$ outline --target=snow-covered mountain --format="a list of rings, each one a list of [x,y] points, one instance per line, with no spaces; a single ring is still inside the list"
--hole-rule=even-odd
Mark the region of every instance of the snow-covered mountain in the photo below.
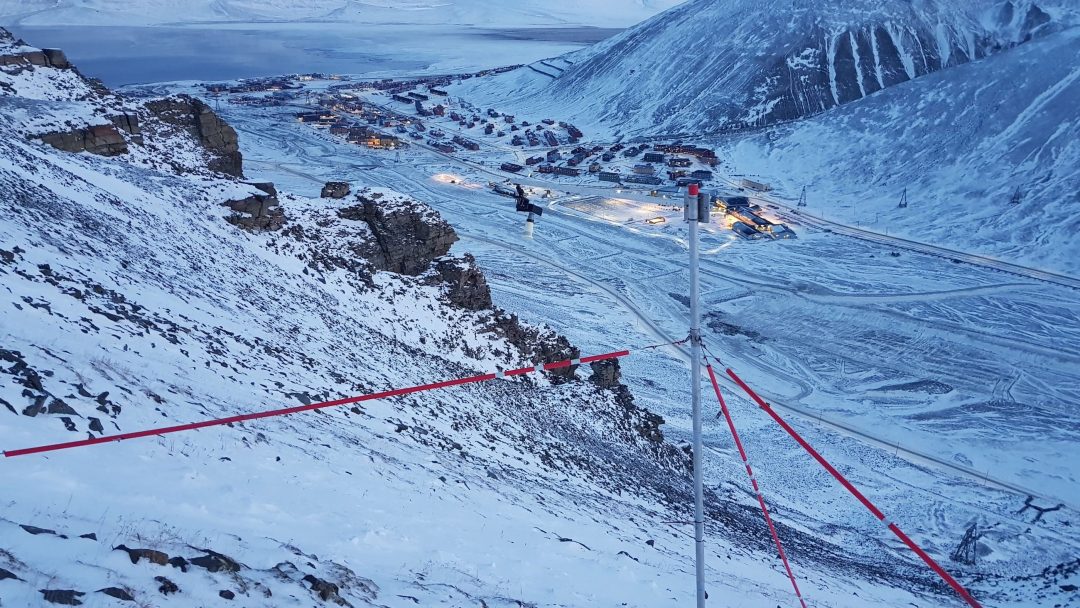
[[[814,117],[749,136],[719,138],[716,145],[738,172],[757,175],[776,186],[789,201],[798,197],[801,187],[807,187],[810,213],[884,232],[1069,274],[1080,273],[1080,178],[1080,64],[1060,60],[1080,52],[1080,27],[1043,37],[988,59],[930,75]],[[909,202],[905,209],[897,204],[906,188]],[[1017,191],[1021,197],[1015,205],[1010,201]]]
[[[577,122],[602,125],[605,131],[623,134],[713,132],[791,120],[860,99],[882,89],[943,69],[976,60],[1075,24],[1075,6],[1059,0],[925,0],[897,2],[822,0],[794,3],[742,0],[691,0],[591,48],[562,57],[557,71],[522,69],[461,90],[469,96],[520,110],[559,108]]]
[[[641,21],[677,4],[683,0],[595,0],[587,2],[568,0],[528,0],[521,2],[496,2],[486,0],[179,0],[0,0],[0,22],[28,25],[152,25],[209,22],[290,21],[325,21],[367,23],[453,24],[493,27],[497,26],[584,25],[603,27],[625,27]]]
[[[344,199],[302,197],[244,180],[237,132],[197,99],[119,96],[82,77],[60,52],[31,48],[0,31],[0,396],[0,447],[5,450],[151,428],[438,381],[578,355],[566,339],[494,308],[485,278],[468,257],[451,253],[457,233],[430,207],[388,189],[363,187]],[[637,405],[613,364],[577,368],[190,432],[0,461],[0,600],[3,606],[322,606],[683,606],[691,596],[687,453],[664,439],[661,419]],[[897,543],[865,537],[858,522],[839,520],[818,525],[811,514],[781,520],[779,530],[817,607],[954,606],[955,598]],[[751,608],[789,605],[791,596],[753,501],[725,481],[708,492],[709,592]],[[1030,606],[1032,601],[1070,602],[1080,574],[1067,543],[1033,552],[1022,521],[994,524],[998,557],[975,572],[952,562],[947,565],[989,605]],[[935,555],[947,555],[952,539],[921,531]],[[780,450],[769,456],[783,466],[793,456]]]
[[[469,100],[529,116],[557,115],[596,135],[706,138],[719,147],[728,174],[753,175],[779,189],[775,194],[793,204],[804,186],[809,189],[813,214],[942,246],[1075,274],[1080,253],[1075,237],[1080,186],[1080,72],[1071,58],[1080,54],[1076,6],[1056,1],[970,0],[959,2],[813,2],[785,12],[767,3],[732,0],[694,0],[589,49],[546,62],[557,68],[521,69],[488,79],[467,81],[455,89]],[[914,201],[906,210],[896,208],[905,187]],[[1008,204],[1018,189],[1023,204]]]
[[[565,339],[493,308],[486,282],[468,257],[449,255],[456,233],[431,209],[390,190],[367,188],[346,199],[310,199],[243,182],[236,132],[196,99],[122,98],[81,77],[61,53],[30,48],[0,31],[0,309],[0,444],[5,450],[162,426],[431,382],[578,355]],[[0,461],[0,599],[4,606],[79,605],[397,606],[682,605],[692,590],[686,537],[669,523],[687,520],[688,455],[663,439],[660,418],[637,406],[612,363],[579,368],[192,432]],[[896,547],[880,542],[850,543],[846,525],[831,526],[827,536],[784,524],[780,529],[826,606],[945,605],[940,585]],[[772,606],[788,596],[758,514],[750,505],[709,491],[710,559],[733,563],[712,579],[748,606]],[[987,593],[1013,598],[1018,586],[993,575]],[[1035,575],[1024,585],[1050,585],[1050,575]]]

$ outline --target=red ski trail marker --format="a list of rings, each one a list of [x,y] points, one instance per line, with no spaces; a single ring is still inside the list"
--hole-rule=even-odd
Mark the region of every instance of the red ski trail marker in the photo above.
[[[497,378],[510,377],[543,371],[547,371],[604,360],[621,358],[632,354],[629,350],[615,352],[537,365],[427,384],[300,406],[272,410],[159,428],[28,448],[4,451],[4,456],[8,458],[69,449],[93,445],[168,434],[292,414],[368,401],[493,380]]]
[[[772,537],[795,594],[803,608],[807,608],[807,604],[802,596],[796,580],[764,499],[747,457],[745,450],[738,434],[732,418],[721,393],[712,365],[707,363],[706,368],[723,414],[726,420],[755,493]]]
[[[964,600],[973,608],[982,608],[981,604],[954,578],[908,536],[853,485],[784,420],[730,368],[725,371],[735,382],[745,392],[794,439],[883,524],[907,546],[913,551]]]

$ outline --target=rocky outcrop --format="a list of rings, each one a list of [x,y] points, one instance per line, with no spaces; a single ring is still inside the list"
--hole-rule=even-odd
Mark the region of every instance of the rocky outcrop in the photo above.
[[[549,330],[523,324],[515,314],[508,315],[500,310],[496,316],[494,329],[521,353],[533,364],[548,363],[581,357],[580,350],[571,344],[567,338]],[[547,372],[554,382],[565,382],[575,379],[577,366],[568,366]]]
[[[78,606],[84,604],[79,598],[87,594],[74,590],[60,590],[42,589],[38,591],[43,595],[43,600],[47,602],[63,605]]]
[[[471,311],[487,310],[492,308],[491,292],[484,275],[476,265],[475,259],[470,253],[460,257],[446,257],[436,260],[429,275],[431,281],[445,286],[446,290],[445,298],[451,305]]]
[[[301,579],[311,585],[311,591],[317,594],[321,600],[331,602],[343,606],[352,606],[347,601],[340,597],[340,589],[338,585],[309,574]]]
[[[86,152],[103,156],[116,156],[128,153],[127,142],[115,124],[97,125],[71,131],[49,133],[42,135],[40,139],[58,149],[70,152]]]
[[[35,49],[27,45],[24,41],[17,39],[6,29],[0,27],[0,66],[21,65],[29,65],[41,67],[50,67],[58,69],[69,69],[73,67],[62,50],[56,49]]]
[[[42,52],[50,66],[59,69],[68,69],[72,67],[64,52],[60,49],[42,49]]]
[[[277,195],[264,194],[254,194],[245,198],[225,201],[224,205],[234,212],[225,220],[243,229],[257,231],[275,231],[282,228],[286,219]]]
[[[323,198],[342,199],[349,195],[351,191],[350,185],[346,182],[332,181],[326,183],[322,189],[320,196]]]
[[[138,115],[125,113],[110,117],[110,119],[113,125],[121,131],[128,134],[133,142],[141,145],[144,143]]]
[[[50,49],[48,50],[38,50],[26,51],[14,54],[0,55],[0,66],[21,65],[30,65],[40,67],[53,67],[59,69],[69,69],[71,66],[63,52],[57,49]]]
[[[249,181],[245,183],[271,196],[276,197],[278,196],[278,192],[273,182],[257,182]]]
[[[223,554],[207,549],[202,549],[207,555],[194,558],[189,560],[190,564],[203,568],[213,573],[220,572],[239,572],[242,566],[235,560]]]
[[[620,386],[621,378],[621,371],[618,359],[610,359],[590,363],[592,374],[588,380],[593,383],[602,388],[615,388]]]
[[[430,208],[411,200],[402,198],[392,198],[381,193],[372,193],[365,190],[357,195],[358,205],[343,208],[338,211],[339,218],[365,222],[372,233],[373,242],[360,253],[377,269],[415,276],[425,272],[433,260],[446,254],[458,237],[451,226]]]
[[[185,130],[206,149],[210,157],[208,168],[215,171],[238,177],[243,177],[242,162],[242,155],[239,150],[238,137],[234,129],[214,113],[212,109],[201,101],[186,95],[172,97],[149,102],[144,106],[154,117],[162,122]]]
[[[173,593],[180,593],[180,588],[176,584],[166,577],[162,576],[157,576],[153,579],[160,584],[158,590],[161,594],[166,595]]]
[[[131,549],[122,544],[115,547],[113,550],[123,551],[127,553],[130,559],[132,564],[137,564],[142,558],[156,565],[163,566],[168,564],[169,556],[165,553],[160,551],[149,549]]]

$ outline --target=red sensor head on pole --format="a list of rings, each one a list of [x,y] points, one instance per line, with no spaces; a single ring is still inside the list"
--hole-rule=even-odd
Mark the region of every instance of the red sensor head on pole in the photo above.
[[[699,184],[690,184],[688,187],[688,194],[691,196],[697,196],[699,193]]]

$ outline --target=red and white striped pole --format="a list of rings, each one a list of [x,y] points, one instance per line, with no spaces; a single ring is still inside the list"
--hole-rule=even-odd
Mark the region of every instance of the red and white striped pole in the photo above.
[[[725,371],[748,395],[816,460],[850,493],[896,536],[913,551],[966,602],[973,608],[982,608],[978,601],[954,578],[883,513],[785,421],[754,391],[730,368]]]

